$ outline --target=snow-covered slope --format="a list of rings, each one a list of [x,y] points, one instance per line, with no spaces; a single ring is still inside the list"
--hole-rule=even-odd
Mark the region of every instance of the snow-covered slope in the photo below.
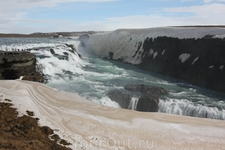
[[[133,64],[140,64],[141,62],[141,58],[135,57],[133,57],[138,48],[140,47],[140,50],[143,51],[143,46],[142,44],[146,38],[154,38],[152,39],[159,37],[172,37],[182,39],[192,38],[196,39],[204,37],[208,35],[213,35],[213,37],[218,38],[223,38],[225,33],[225,28],[213,27],[162,27],[158,28],[138,29],[120,29],[112,32],[108,32],[90,35],[90,37],[87,43],[88,43],[89,48],[90,48],[97,54],[103,57],[110,57],[109,54],[110,52],[114,52],[113,59],[117,60],[118,59],[123,59],[124,62],[127,62]]]
[[[52,128],[63,138],[69,140],[73,145],[69,146],[73,149],[88,149],[92,150],[107,149],[158,149],[162,150],[175,149],[203,149],[207,150],[216,149],[223,149],[225,146],[225,121],[189,117],[157,113],[145,113],[128,110],[106,107],[86,100],[77,95],[58,91],[39,83],[35,83],[27,81],[18,81],[0,81],[0,101],[2,102],[6,99],[10,99],[21,115],[26,114],[26,110],[33,111],[35,116],[39,118],[40,125],[46,125]]]

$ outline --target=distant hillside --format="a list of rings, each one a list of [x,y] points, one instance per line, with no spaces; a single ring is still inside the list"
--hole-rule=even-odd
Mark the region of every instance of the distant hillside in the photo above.
[[[173,27],[214,27],[225,28],[225,25],[191,25],[187,26],[170,26]]]
[[[83,34],[93,34],[97,32],[94,31],[84,31],[80,32],[59,32],[43,33],[39,32],[30,34],[8,34],[0,33],[0,37],[41,37],[39,38],[44,37],[53,37],[55,38],[60,37],[64,36],[62,37],[78,36],[82,35]]]

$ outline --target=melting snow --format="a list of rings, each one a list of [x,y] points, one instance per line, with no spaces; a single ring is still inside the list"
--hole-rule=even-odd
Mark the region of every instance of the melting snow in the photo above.
[[[222,65],[218,68],[222,70],[224,67],[224,65]]]
[[[184,53],[180,55],[179,58],[183,64],[191,55],[187,53]]]
[[[193,60],[192,65],[200,58],[198,57],[197,57]]]
[[[155,59],[155,58],[158,54],[157,50],[153,55],[153,59]]]
[[[152,49],[150,49],[148,57],[150,55],[151,56],[154,52],[154,50]]]
[[[39,122],[41,126],[48,126],[53,129],[57,129],[55,131],[60,137],[71,143],[70,148],[79,150],[84,149],[103,149],[101,150],[110,149],[149,149],[148,145],[142,144],[153,141],[155,146],[160,146],[159,149],[168,149],[168,147],[177,147],[177,149],[186,149],[192,146],[192,149],[198,149],[207,145],[207,149],[223,149],[225,145],[224,138],[225,140],[225,122],[220,120],[208,119],[189,117],[159,113],[147,113],[109,107],[103,106],[86,100],[75,94],[55,90],[43,84],[33,82],[16,80],[11,81],[1,80],[0,83],[0,101],[7,99],[12,100],[13,106],[16,107],[20,115],[26,114],[26,110],[34,111],[35,117],[40,118]],[[181,111],[174,104],[171,111],[178,113]]]

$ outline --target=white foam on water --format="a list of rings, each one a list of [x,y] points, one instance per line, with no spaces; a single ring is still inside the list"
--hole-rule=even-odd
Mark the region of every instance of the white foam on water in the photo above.
[[[35,43],[31,44],[23,43],[18,43],[18,44],[2,45],[0,45],[0,49],[3,50],[12,51],[16,51],[20,50],[18,51],[32,49],[37,49],[41,47],[55,47],[59,44],[53,43]]]
[[[166,100],[162,100],[160,99],[158,112],[162,112],[167,113],[181,115],[197,117],[206,118],[216,119],[225,120],[224,115],[225,117],[225,111],[224,109],[220,110],[218,108],[214,107],[204,106],[200,104],[195,104],[192,102],[186,99],[179,99],[167,98]]]
[[[99,104],[106,106],[117,108],[121,108],[119,104],[117,102],[113,101],[108,97],[103,97],[99,99],[99,98],[92,97],[91,100],[92,101]]]
[[[151,83],[153,83],[165,85],[175,85],[175,83],[169,82],[165,80],[159,80],[159,79],[155,81],[151,81]]]

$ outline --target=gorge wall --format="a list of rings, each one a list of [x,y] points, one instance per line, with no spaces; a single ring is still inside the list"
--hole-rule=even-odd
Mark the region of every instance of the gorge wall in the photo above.
[[[143,69],[155,72],[183,80],[194,85],[225,93],[225,29],[216,27],[168,27],[166,28],[136,29],[124,29],[98,34],[90,35],[89,39],[86,41],[86,45],[96,54],[104,58],[116,60],[136,65]]]

